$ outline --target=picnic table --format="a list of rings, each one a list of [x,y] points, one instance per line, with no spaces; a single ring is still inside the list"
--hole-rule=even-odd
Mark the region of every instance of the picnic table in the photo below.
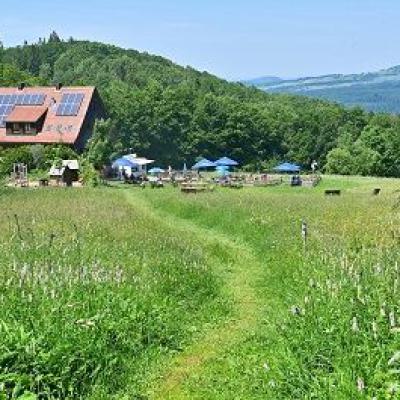
[[[208,183],[202,182],[186,182],[181,184],[181,191],[184,193],[199,193],[209,191],[213,190],[212,189],[212,188]]]
[[[325,190],[325,195],[328,196],[340,196],[341,194],[341,190],[337,189],[327,189],[329,190]]]

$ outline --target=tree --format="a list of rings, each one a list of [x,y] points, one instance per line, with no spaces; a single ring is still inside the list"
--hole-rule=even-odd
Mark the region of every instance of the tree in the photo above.
[[[354,159],[350,151],[344,148],[335,148],[328,153],[327,157],[327,161],[325,169],[328,174],[333,174],[350,175],[355,173]]]
[[[53,30],[50,35],[49,38],[48,42],[51,43],[57,43],[61,42],[61,40],[59,36],[56,31]]]
[[[182,165],[183,161],[192,162],[200,154],[212,158],[226,153],[240,160],[242,164],[257,166],[268,165],[270,160],[289,160],[309,166],[314,159],[324,166],[329,153],[328,169],[344,173],[370,173],[399,176],[397,155],[400,151],[400,144],[396,141],[400,134],[400,118],[396,116],[370,114],[358,108],[346,109],[340,105],[298,96],[270,94],[240,84],[230,83],[204,72],[199,72],[191,68],[183,68],[164,58],[99,43],[73,40],[62,41],[54,31],[49,40],[30,45],[3,49],[4,72],[0,77],[0,84],[8,86],[23,81],[33,84],[62,82],[66,85],[95,85],[100,92],[110,119],[111,126],[98,126],[88,148],[88,155],[97,167],[130,148],[165,165]]]
[[[96,122],[94,133],[91,139],[89,140],[86,152],[86,157],[89,162],[98,170],[99,170],[105,165],[109,163],[114,149],[112,145],[111,140],[115,135],[115,126],[111,120],[107,120],[105,121],[101,120]]]

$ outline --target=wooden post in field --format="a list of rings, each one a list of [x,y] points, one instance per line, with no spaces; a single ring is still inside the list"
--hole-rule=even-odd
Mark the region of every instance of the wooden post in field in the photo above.
[[[305,253],[307,249],[308,227],[308,226],[306,222],[306,220],[305,222],[303,219],[301,229],[301,233],[303,240],[303,246]]]

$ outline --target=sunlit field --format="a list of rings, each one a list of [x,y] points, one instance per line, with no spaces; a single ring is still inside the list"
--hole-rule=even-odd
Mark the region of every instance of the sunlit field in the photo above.
[[[400,181],[366,178],[326,177],[319,187],[312,189],[283,187],[231,189],[218,189],[214,192],[187,196],[174,187],[157,190],[126,187],[97,189],[0,191],[1,212],[0,217],[0,392],[6,398],[71,399],[373,399],[395,399],[399,397],[400,343],[399,299]],[[341,197],[325,197],[324,189],[342,189]],[[308,225],[307,241],[301,234],[302,221]],[[380,196],[372,196],[373,188],[382,188]]]

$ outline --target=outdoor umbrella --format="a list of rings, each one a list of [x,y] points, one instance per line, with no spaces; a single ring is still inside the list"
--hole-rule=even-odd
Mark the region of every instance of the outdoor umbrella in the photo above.
[[[195,170],[210,168],[216,167],[216,164],[213,162],[207,159],[202,159],[193,166],[192,169]]]
[[[164,171],[166,170],[156,167],[153,168],[148,171],[151,174],[158,174],[166,172]]]
[[[283,163],[274,168],[274,171],[284,173],[296,173],[300,172],[301,169],[299,165],[289,163]]]
[[[234,160],[227,157],[223,157],[221,158],[214,163],[218,166],[224,166],[231,167],[238,166],[239,164],[238,162]]]

